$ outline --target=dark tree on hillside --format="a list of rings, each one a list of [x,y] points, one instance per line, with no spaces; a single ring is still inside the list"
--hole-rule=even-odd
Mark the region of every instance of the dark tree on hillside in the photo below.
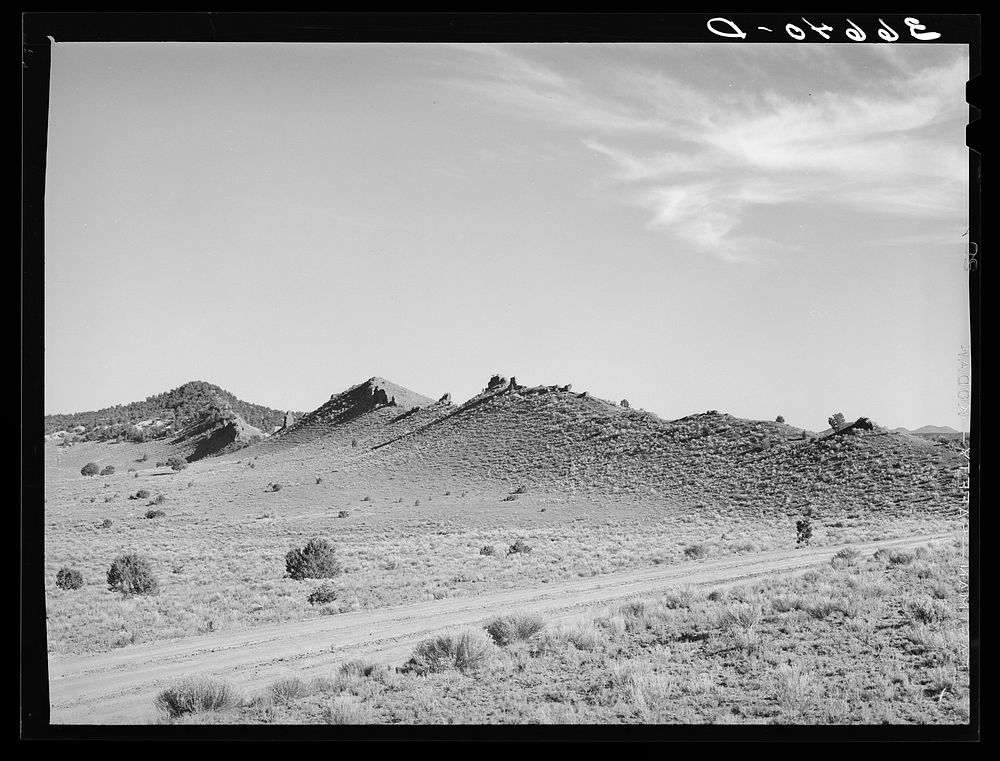
[[[776,418],[776,422],[781,423],[785,423],[785,419],[782,415],[778,415]]]
[[[828,420],[830,427],[836,431],[846,426],[846,420],[844,414],[839,412],[831,416]]]

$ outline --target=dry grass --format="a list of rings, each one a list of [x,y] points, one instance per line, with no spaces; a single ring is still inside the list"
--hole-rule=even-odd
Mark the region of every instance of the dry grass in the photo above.
[[[474,680],[453,668],[426,671],[423,676],[362,664],[350,664],[320,689],[272,714],[269,720],[290,723],[584,723],[964,724],[969,720],[968,623],[960,592],[960,559],[955,547],[940,547],[922,558],[932,573],[922,578],[907,565],[887,563],[883,558],[859,557],[849,568],[828,567],[794,577],[764,580],[728,590],[724,599],[691,592],[681,607],[674,595],[624,604],[593,620],[549,628],[537,636],[494,651],[497,668],[479,669]],[[871,585],[878,581],[888,590],[882,597],[859,597],[857,617],[813,616],[810,611],[852,595],[858,582]],[[246,705],[238,717],[243,722],[263,721],[259,712]],[[928,589],[947,588],[945,598],[930,597]],[[945,615],[913,614],[931,605]],[[454,652],[453,645],[435,644],[434,651]],[[744,637],[756,637],[754,646],[739,645]],[[455,642],[451,634],[438,639]]]
[[[80,569],[88,583],[71,595],[51,584],[47,589],[49,645],[54,652],[100,651],[133,644],[400,604],[534,586],[665,564],[690,562],[684,549],[700,545],[711,557],[795,547],[794,516],[759,496],[713,499],[681,489],[670,499],[572,489],[558,493],[534,485],[514,503],[500,503],[500,498],[522,484],[495,486],[484,480],[458,480],[449,467],[428,462],[419,473],[373,472],[349,444],[334,456],[320,444],[262,454],[254,471],[232,459],[213,458],[191,464],[182,477],[150,468],[140,471],[138,481],[120,471],[137,457],[137,445],[83,444],[67,449],[46,446],[46,578],[52,580],[63,565]],[[814,544],[848,545],[872,539],[934,531],[950,526],[939,514],[911,511],[909,516],[872,510],[846,511],[815,520]],[[302,584],[286,577],[284,554],[315,536],[330,536],[343,566],[335,601],[313,607]],[[127,548],[149,555],[162,584],[158,597],[125,600],[108,592],[101,582],[112,559]],[[170,515],[156,520],[144,520],[145,504],[124,498],[142,488],[168,498]],[[102,484],[79,476],[79,468],[88,460],[123,466]],[[506,548],[520,539],[534,549],[529,553],[482,555],[482,547]],[[285,484],[281,493],[263,493],[268,482]],[[89,501],[109,492],[121,497],[110,503]],[[907,563],[896,564],[919,569],[922,562],[916,555]],[[350,518],[336,518],[349,508]]]

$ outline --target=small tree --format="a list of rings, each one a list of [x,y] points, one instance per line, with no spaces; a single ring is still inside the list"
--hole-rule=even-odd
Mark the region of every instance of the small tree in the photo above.
[[[81,474],[84,476],[94,476],[99,474],[101,469],[97,464],[93,462],[88,462],[81,470]]]
[[[124,596],[157,594],[159,590],[158,584],[149,559],[136,553],[125,553],[114,560],[107,574],[107,579],[110,590],[121,592]]]
[[[82,573],[78,570],[67,567],[63,567],[58,572],[56,578],[56,583],[57,587],[67,590],[75,590],[81,588],[84,584]]]
[[[336,557],[334,548],[326,539],[311,539],[304,548],[290,550],[286,555],[286,570],[292,579],[299,580],[310,578],[331,578],[341,573],[341,565]]]
[[[184,459],[178,456],[172,456],[164,463],[173,470],[178,472],[186,468],[189,464]]]
[[[834,431],[838,431],[842,428],[846,426],[846,420],[844,414],[839,412],[831,416],[828,420],[829,425]]]
[[[785,419],[782,415],[778,415],[776,418],[776,422],[779,423],[783,424],[785,423]]]
[[[100,475],[103,476],[114,475],[116,468],[112,465],[108,465],[100,471]]]
[[[630,404],[627,399],[622,399],[620,405],[621,407],[626,409],[630,408]]]
[[[812,536],[812,525],[810,516],[805,516],[804,518],[796,522],[797,544],[808,544]]]

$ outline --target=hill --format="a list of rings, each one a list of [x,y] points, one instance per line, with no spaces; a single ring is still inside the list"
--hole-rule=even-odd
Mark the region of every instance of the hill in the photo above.
[[[912,431],[902,427],[892,429],[897,432],[908,433],[918,435],[955,434],[961,433],[950,426],[940,426],[926,425]]]
[[[64,430],[86,440],[126,440],[140,442],[165,439],[179,435],[185,429],[218,420],[221,416],[230,412],[238,416],[245,424],[264,432],[270,432],[285,421],[285,412],[260,405],[244,402],[231,393],[215,385],[201,381],[192,381],[172,390],[149,397],[145,400],[88,412],[48,415],[44,419],[44,433],[48,436]]]
[[[610,495],[677,502],[707,510],[798,513],[810,508],[847,514],[875,509],[890,514],[920,509],[952,509],[958,496],[958,454],[917,436],[885,431],[863,419],[839,431],[816,434],[776,422],[745,420],[711,410],[668,422],[653,414],[574,392],[567,386],[524,387],[495,375],[485,390],[462,405],[453,405],[446,397],[436,402],[377,377],[332,397],[328,403],[262,444],[261,453],[294,446],[296,460],[307,463],[312,455],[365,479],[392,473],[404,480],[436,479],[458,488],[487,487],[513,501],[519,488],[564,496]]]
[[[652,414],[573,392],[568,387],[544,386],[527,389],[508,385],[489,389],[461,406],[396,439],[374,447],[372,464],[381,469],[429,468],[465,479],[487,478],[506,485],[572,494],[615,494],[679,500],[707,508],[739,506],[752,510],[801,511],[806,505],[848,512],[859,510],[905,511],[917,504],[939,508],[952,507],[958,486],[958,456],[922,440],[877,429],[851,428],[820,437],[777,422],[744,420],[712,411],[667,422]]]
[[[321,441],[347,446],[355,444],[364,451],[406,433],[439,416],[452,405],[446,394],[439,402],[379,377],[373,377],[340,393],[332,395],[329,401],[317,409],[300,417],[290,426],[276,433],[268,442],[268,449],[285,449],[291,446]]]

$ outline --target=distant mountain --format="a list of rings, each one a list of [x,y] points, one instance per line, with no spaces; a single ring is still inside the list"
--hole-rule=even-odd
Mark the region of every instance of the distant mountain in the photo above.
[[[228,391],[204,381],[192,381],[172,390],[149,397],[145,400],[88,412],[48,415],[44,419],[44,431],[46,435],[61,431],[73,432],[81,439],[94,440],[117,440],[146,441],[176,436],[193,426],[238,416],[242,425],[247,425],[268,433],[285,422],[285,412],[261,405],[244,402]]]
[[[894,431],[920,435],[949,434],[958,434],[960,432],[948,426],[937,426],[927,425],[917,429],[911,430],[901,427],[893,429]]]

